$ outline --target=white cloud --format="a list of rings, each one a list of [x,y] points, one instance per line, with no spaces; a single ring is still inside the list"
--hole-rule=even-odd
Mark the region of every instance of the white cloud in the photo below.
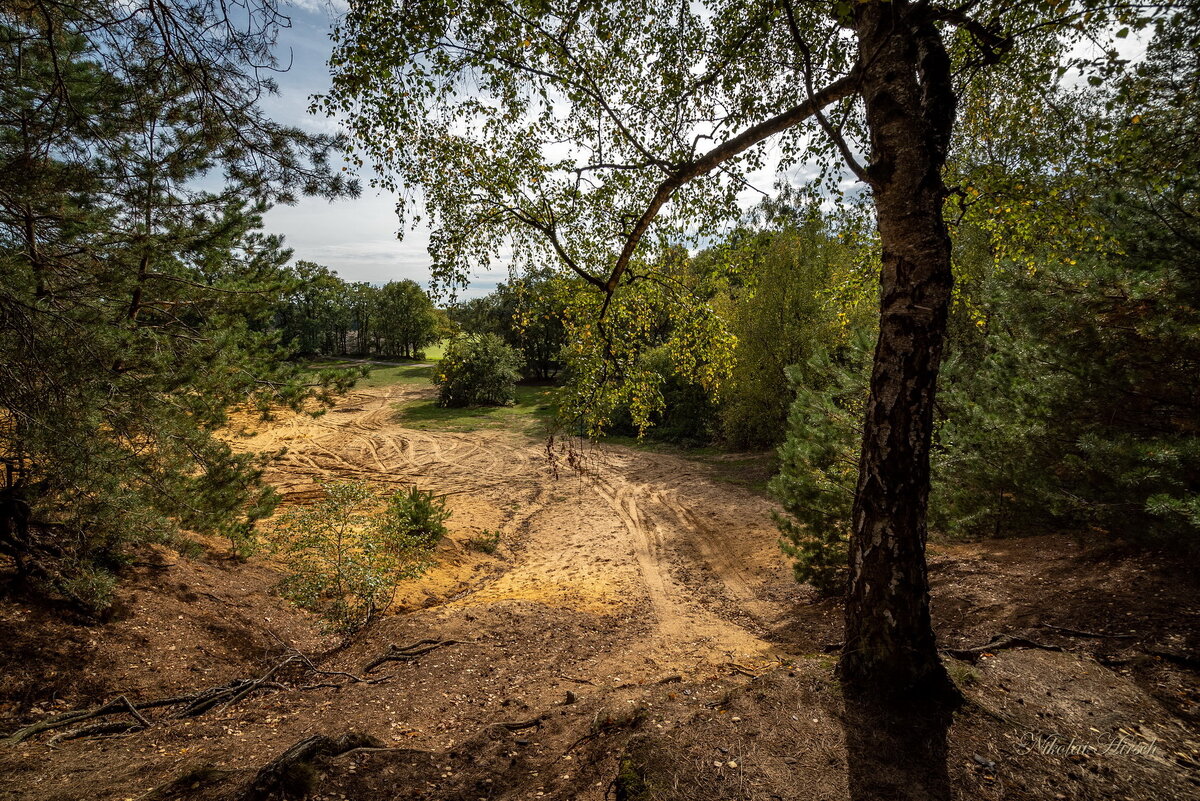
[[[349,10],[349,0],[286,0],[284,8],[295,8],[314,13],[321,13],[331,16],[342,14]]]

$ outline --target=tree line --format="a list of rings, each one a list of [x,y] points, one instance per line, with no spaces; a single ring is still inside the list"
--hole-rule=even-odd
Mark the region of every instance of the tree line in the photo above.
[[[327,267],[301,260],[291,269],[295,284],[281,299],[275,318],[282,342],[299,354],[333,356],[352,355],[387,358],[420,358],[425,348],[448,334],[448,318],[414,280],[406,279],[377,286],[366,282],[347,282]]]

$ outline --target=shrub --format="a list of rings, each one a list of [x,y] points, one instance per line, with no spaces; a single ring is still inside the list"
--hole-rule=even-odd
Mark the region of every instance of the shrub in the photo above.
[[[115,574],[101,566],[84,563],[62,583],[61,591],[69,599],[80,605],[85,610],[92,613],[99,613],[109,608],[112,603],[117,582],[117,578]]]
[[[389,498],[387,510],[382,525],[383,532],[389,546],[399,555],[411,554],[418,555],[435,547],[446,534],[445,521],[451,516],[444,500],[430,491],[424,491],[414,486],[407,491],[398,491]]]
[[[644,435],[650,439],[672,443],[685,447],[702,447],[713,441],[716,432],[712,429],[718,413],[717,402],[711,393],[697,383],[681,375],[675,367],[673,357],[668,347],[658,346],[645,351],[638,357],[637,368],[649,377],[661,401],[661,407],[649,415],[651,426],[642,432],[635,421],[634,405],[637,401],[637,397],[631,397],[614,411],[609,429],[612,433],[633,436]]]
[[[358,482],[322,483],[323,497],[316,503],[284,513],[271,536],[276,550],[284,559],[287,573],[280,586],[284,595],[301,606],[319,612],[337,629],[348,633],[362,627],[390,606],[399,582],[420,575],[431,564],[430,552],[445,530],[442,524],[448,515],[440,501],[415,489],[393,494],[384,513],[377,512],[380,494],[367,484]]]
[[[498,549],[501,539],[501,532],[497,530],[484,529],[476,535],[467,540],[466,545],[467,549],[489,554],[494,554]]]
[[[733,263],[746,262],[744,284],[732,288],[727,313],[731,332],[737,336],[736,360],[728,386],[723,393],[720,425],[727,444],[735,448],[761,449],[779,445],[786,436],[790,394],[781,391],[788,366],[804,362],[830,343],[844,339],[844,331],[869,325],[873,317],[874,293],[855,289],[861,278],[860,265],[873,263],[853,229],[843,228],[814,208],[801,208],[777,231],[762,231],[746,239],[729,257]]]
[[[519,380],[522,358],[496,334],[464,335],[451,341],[433,377],[433,382],[438,388],[438,405],[444,407],[483,406],[499,406],[512,405],[515,401],[515,384]]]
[[[769,487],[784,507],[785,514],[776,514],[783,551],[794,559],[793,566],[797,581],[808,583],[826,596],[843,592],[852,507],[858,472],[858,445],[868,386],[871,332],[860,331],[848,347],[818,352],[809,362],[789,368],[788,376],[797,393],[789,415],[787,440],[779,450],[780,472]]]

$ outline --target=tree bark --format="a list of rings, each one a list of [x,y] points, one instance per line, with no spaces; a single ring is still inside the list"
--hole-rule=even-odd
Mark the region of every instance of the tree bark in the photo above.
[[[855,14],[861,84],[871,142],[871,162],[865,171],[872,187],[882,250],[880,324],[865,421],[850,548],[850,573],[845,614],[846,637],[840,663],[841,679],[851,689],[889,696],[910,692],[940,694],[951,686],[938,657],[931,621],[925,553],[930,447],[935,393],[952,288],[951,243],[942,211],[947,192],[941,174],[956,113],[949,61],[938,30],[906,1],[858,4]]]

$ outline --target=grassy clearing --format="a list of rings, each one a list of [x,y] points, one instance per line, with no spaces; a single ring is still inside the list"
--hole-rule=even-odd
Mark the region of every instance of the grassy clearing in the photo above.
[[[385,364],[372,366],[369,375],[357,378],[355,386],[359,388],[375,388],[399,384],[429,384],[432,376],[433,366],[423,362],[401,364]],[[308,364],[308,369],[351,368],[360,368],[366,363],[362,361],[321,361]]]
[[[416,364],[414,365],[402,365],[374,368],[369,376],[359,379],[355,386],[362,388],[372,388],[388,386],[398,384],[430,384],[434,367],[427,365]]]
[[[531,435],[540,435],[553,418],[551,402],[551,389],[543,386],[517,386],[517,403],[509,407],[481,407],[447,408],[438,407],[432,399],[396,404],[397,422],[411,429],[463,432],[486,430],[507,429]]]
[[[424,353],[425,361],[440,361],[444,356],[445,349],[449,340],[441,340],[436,343],[425,348]]]

